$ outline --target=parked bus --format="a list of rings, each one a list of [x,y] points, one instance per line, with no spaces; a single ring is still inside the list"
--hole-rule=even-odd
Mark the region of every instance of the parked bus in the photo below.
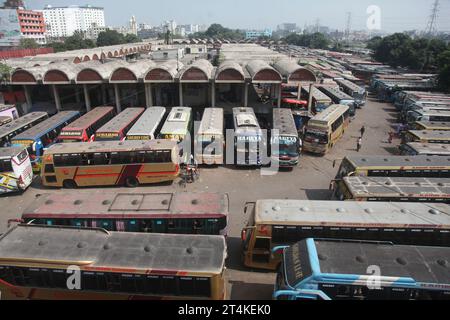
[[[418,110],[410,111],[407,113],[406,122],[408,125],[413,126],[416,122],[420,121],[441,122],[450,122],[450,111],[431,111],[424,109],[422,110]]]
[[[402,144],[400,147],[400,151],[401,155],[410,156],[450,156],[450,144],[424,143],[411,142],[411,143]]]
[[[227,194],[209,193],[121,193],[113,192],[91,193],[69,192],[62,195],[50,194],[45,194],[37,198],[23,213],[21,222],[34,224],[81,227],[100,227],[110,231],[131,232],[186,234],[227,235],[227,231],[229,208],[229,199]]]
[[[434,156],[414,156],[410,157],[406,156],[346,156],[343,161],[336,177],[338,180],[344,177],[349,176],[387,177],[418,177],[441,178],[450,178],[450,159],[446,157]]]
[[[146,110],[132,128],[127,132],[126,140],[155,140],[163,124],[163,119],[167,110],[163,107],[151,107]]]
[[[93,141],[95,132],[102,126],[114,117],[115,111],[114,107],[97,107],[92,110],[75,121],[68,126],[62,129],[58,141],[63,143],[72,142],[74,143],[79,142],[84,142]]]
[[[301,142],[299,138],[294,119],[290,109],[276,108],[273,111],[273,125],[271,133],[271,153],[272,161],[276,161],[280,167],[286,167],[291,168],[299,164],[300,151],[299,151]],[[276,135],[274,130],[279,131]],[[273,148],[275,144],[277,147]]]
[[[14,106],[16,105],[8,105],[0,104],[0,118],[2,117],[6,117],[12,119],[10,120],[15,120],[19,118],[19,115],[16,107]]]
[[[325,155],[337,142],[342,137],[349,125],[350,120],[349,117],[349,107],[345,105],[333,105],[321,113],[320,113],[310,120],[306,128],[303,146],[305,151],[317,154]]]
[[[431,143],[446,144],[450,144],[450,131],[436,131],[420,130],[422,131],[414,130],[408,130],[404,135],[403,139],[403,143],[415,142],[431,144]]]
[[[338,185],[332,197],[337,200],[370,201],[401,202],[437,202],[450,203],[450,179],[446,178],[428,178],[382,177],[345,177]]]
[[[32,127],[48,118],[48,114],[45,112],[32,112],[21,117],[11,122],[0,127],[0,147],[10,146],[12,138],[24,131]]]
[[[144,108],[127,108],[104,125],[96,131],[94,141],[122,141],[126,139],[127,132],[130,130],[145,110]]]
[[[391,243],[348,241],[338,241],[306,239],[290,247],[279,248],[283,253],[283,263],[278,272],[273,295],[274,300],[445,300],[450,300],[450,273],[441,271],[450,257],[450,248],[438,248],[419,246],[395,245]],[[382,273],[376,276],[376,281],[373,275],[367,273],[374,265]],[[369,286],[373,281],[377,282],[377,286]]]
[[[343,92],[337,87],[333,87],[328,86],[324,87],[320,87],[319,89],[326,95],[331,98],[335,105],[336,104],[341,105],[345,105],[349,107],[349,115],[353,117],[356,113],[356,109],[355,111],[356,106],[355,99]]]
[[[313,87],[312,92],[312,111],[316,114],[322,112],[332,105],[333,103],[331,99],[325,94],[315,87]],[[307,85],[306,87],[302,87],[302,90],[307,97],[309,97],[309,93],[310,89]]]
[[[248,223],[242,232],[244,265],[251,268],[276,270],[282,260],[279,252],[273,253],[273,249],[279,246],[286,246],[307,238],[352,239],[357,240],[390,241],[400,244],[409,244],[443,246],[448,246],[450,239],[450,207],[443,203],[410,203],[376,202],[330,201],[278,200],[261,200],[254,203],[248,203],[245,208],[245,212],[251,214]]]
[[[125,141],[121,142],[115,141],[103,142],[63,144],[55,144],[46,151],[43,158],[42,177],[43,186],[71,188],[95,186],[119,186],[136,187],[142,184],[149,184],[175,181],[179,173],[178,156],[179,150],[175,141],[151,140],[149,141]]]
[[[364,87],[361,87],[348,80],[342,79],[335,79],[335,80],[338,84],[343,92],[352,97],[355,99],[355,107],[360,108],[366,104],[367,93]]]
[[[31,162],[27,151],[25,148],[13,147],[0,148],[0,194],[12,193],[26,190],[31,185],[33,178],[33,174]]]
[[[414,130],[429,130],[446,131],[450,131],[450,122],[437,122],[423,121],[419,121],[414,124]]]
[[[9,117],[5,116],[0,116],[0,127],[13,121],[13,119]]]
[[[191,133],[193,124],[193,120],[192,109],[188,107],[175,107],[171,109],[171,110],[161,130],[159,135],[159,139],[166,139],[175,140],[179,143],[180,153],[180,163],[188,163],[191,151],[190,149],[192,146]]]
[[[51,300],[133,300],[153,299],[220,300],[225,299],[226,292],[224,272],[227,249],[224,236],[198,235],[177,235],[111,232],[98,228],[84,228],[29,225],[19,225],[9,230],[0,237],[0,288],[2,299]],[[74,275],[66,271],[75,266],[80,270],[80,290],[69,290],[67,284]]]
[[[235,149],[235,164],[240,166],[247,165],[247,166],[262,165],[262,159],[261,150],[265,143],[262,130],[261,129],[256,116],[252,108],[247,108],[241,107],[239,108],[233,108],[233,115],[235,139],[234,143]]]
[[[199,164],[216,165],[220,165],[224,163],[224,147],[225,143],[224,126],[224,113],[222,108],[206,108],[204,112],[202,120],[194,141],[195,159]]]
[[[34,173],[39,173],[40,171],[41,158],[45,149],[55,142],[62,129],[70,123],[79,118],[80,114],[78,111],[61,111],[52,117],[45,120],[16,136],[11,141],[12,146],[21,146],[26,147],[32,161],[33,169]]]

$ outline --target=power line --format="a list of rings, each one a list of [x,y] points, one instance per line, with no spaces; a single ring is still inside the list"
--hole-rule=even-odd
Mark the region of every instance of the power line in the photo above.
[[[431,14],[429,18],[428,24],[426,29],[425,34],[429,36],[435,35],[437,32],[437,22],[439,14],[439,0],[435,0],[432,6]]]

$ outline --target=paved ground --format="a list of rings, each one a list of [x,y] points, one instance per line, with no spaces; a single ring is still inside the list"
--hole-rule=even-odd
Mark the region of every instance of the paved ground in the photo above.
[[[374,155],[390,154],[393,150],[393,146],[386,143],[390,126],[394,123],[395,111],[391,105],[369,100],[367,104],[363,109],[358,111],[356,118],[352,122],[344,137],[326,157],[303,156],[301,166],[290,172],[281,172],[272,177],[261,176],[259,170],[238,169],[231,167],[205,168],[201,170],[201,180],[185,189],[175,183],[171,186],[152,186],[140,188],[136,191],[158,192],[173,191],[196,191],[227,192],[230,197],[230,232],[228,240],[229,255],[227,276],[229,280],[229,294],[231,299],[270,299],[275,278],[273,273],[261,272],[245,270],[240,263],[240,231],[246,224],[247,218],[243,213],[244,204],[248,201],[255,201],[259,199],[295,199],[328,200],[330,195],[328,190],[330,182],[334,177],[338,169],[340,162],[333,168],[334,161],[356,152],[356,142],[362,125],[367,126],[361,154]],[[31,188],[22,195],[0,198],[0,233],[5,232],[8,219],[19,218],[23,209],[31,203],[36,195],[40,193],[59,193],[65,191],[43,189],[37,180]],[[79,192],[102,192],[102,189],[79,190]],[[129,193],[129,188],[123,190]]]

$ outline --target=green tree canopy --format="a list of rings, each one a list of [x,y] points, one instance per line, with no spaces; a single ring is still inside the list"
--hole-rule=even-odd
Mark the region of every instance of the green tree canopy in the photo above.
[[[329,39],[325,35],[321,33],[305,34],[301,35],[299,34],[291,33],[284,39],[288,44],[306,47],[314,49],[328,49],[331,43]]]
[[[12,73],[12,68],[5,64],[1,63],[0,64],[0,84],[4,84],[10,81],[11,71]]]
[[[440,88],[446,92],[450,92],[450,49],[448,49],[440,54],[438,57],[437,61],[439,70],[439,75],[438,79]]]
[[[60,42],[54,42],[49,44],[48,47],[52,47],[53,48],[55,52],[60,52],[74,50],[86,49],[93,48],[96,46],[93,40],[85,39],[84,33],[80,32],[75,32],[72,36],[65,39],[64,43]]]
[[[125,42],[128,43],[134,43],[141,42],[140,38],[137,36],[133,34],[127,34],[124,38]]]
[[[39,48],[39,44],[33,39],[27,38],[22,38],[20,41],[20,48],[23,49],[34,49]]]
[[[104,46],[108,46],[124,44],[126,42],[125,39],[124,35],[114,30],[106,30],[106,31],[99,33],[97,40],[97,46],[103,47]]]
[[[220,24],[213,24],[204,32],[199,32],[192,35],[191,37],[196,38],[224,38],[234,40],[240,40],[244,38],[245,37],[245,33],[243,31],[239,30],[235,30],[224,27]]]

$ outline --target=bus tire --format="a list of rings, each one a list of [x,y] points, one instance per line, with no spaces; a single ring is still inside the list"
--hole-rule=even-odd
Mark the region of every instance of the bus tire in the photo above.
[[[70,180],[64,180],[63,183],[63,187],[66,189],[76,189],[78,187],[76,182],[74,180],[68,179]]]
[[[135,188],[139,186],[139,180],[138,182],[137,178],[133,177],[128,177],[125,182],[126,187],[133,188]]]

